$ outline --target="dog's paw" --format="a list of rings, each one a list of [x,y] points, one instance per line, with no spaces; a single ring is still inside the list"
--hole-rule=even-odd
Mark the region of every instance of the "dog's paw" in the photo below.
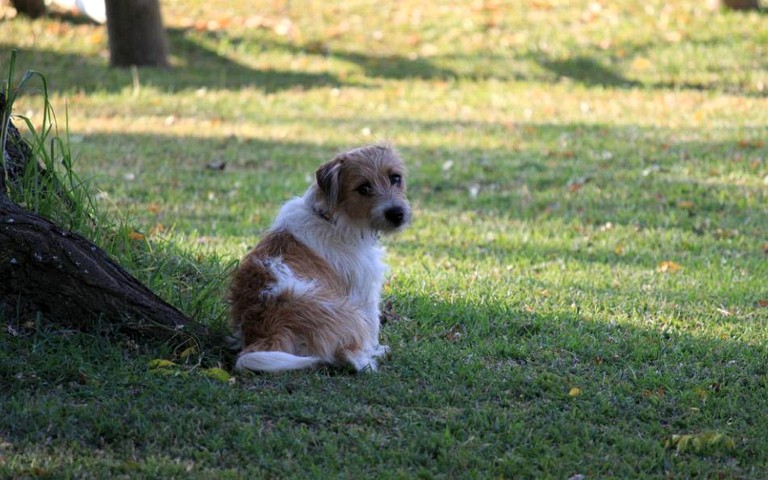
[[[377,345],[374,349],[372,353],[372,357],[382,357],[389,356],[391,351],[390,347],[386,345]]]

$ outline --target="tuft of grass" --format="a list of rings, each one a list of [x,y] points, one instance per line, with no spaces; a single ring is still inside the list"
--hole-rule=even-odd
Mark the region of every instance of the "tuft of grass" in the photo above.
[[[66,149],[91,200],[101,233],[82,228],[157,293],[202,321],[224,325],[226,274],[268,226],[279,204],[304,190],[315,167],[342,148],[386,137],[398,146],[409,165],[409,187],[416,214],[413,226],[397,238],[385,238],[392,274],[384,295],[398,313],[382,330],[394,354],[377,375],[352,375],[331,370],[278,375],[238,375],[227,383],[202,373],[200,354],[58,330],[41,322],[24,325],[8,317],[0,334],[0,476],[281,477],[573,478],[766,477],[768,443],[766,410],[768,350],[766,188],[766,16],[760,13],[716,12],[695,1],[595,2],[412,2],[258,2],[247,7],[223,1],[162,3],[173,52],[171,71],[108,69],[105,29],[59,17],[6,21],[0,44],[19,48],[18,66],[46,72],[49,103],[67,111]],[[42,93],[17,97],[16,108],[40,132]],[[159,373],[156,359],[170,360],[181,366]]]

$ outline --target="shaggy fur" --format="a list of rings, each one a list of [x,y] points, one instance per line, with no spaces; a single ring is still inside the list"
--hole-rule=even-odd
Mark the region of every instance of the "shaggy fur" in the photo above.
[[[283,205],[270,230],[255,248],[243,259],[232,283],[230,295],[232,328],[242,341],[242,350],[235,364],[236,370],[278,371],[308,368],[324,364],[337,366],[350,365],[356,370],[377,370],[377,359],[387,354],[389,347],[379,345],[380,295],[386,269],[383,259],[383,250],[378,244],[379,234],[399,231],[410,222],[411,212],[405,196],[406,185],[404,164],[396,152],[388,146],[372,145],[342,153],[316,171],[316,181],[302,197],[292,199]]]

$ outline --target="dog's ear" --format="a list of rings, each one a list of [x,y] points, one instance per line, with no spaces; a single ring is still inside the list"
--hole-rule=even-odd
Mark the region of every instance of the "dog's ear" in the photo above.
[[[340,190],[339,186],[340,180],[340,173],[344,160],[344,156],[337,156],[337,157],[319,167],[315,173],[317,185],[323,194],[326,203],[326,207],[329,212],[334,210],[336,205],[340,199]]]

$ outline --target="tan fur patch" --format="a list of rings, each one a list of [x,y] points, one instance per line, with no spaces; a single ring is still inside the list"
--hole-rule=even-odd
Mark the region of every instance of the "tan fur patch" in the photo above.
[[[332,363],[342,361],[339,351],[360,349],[367,333],[359,321],[360,313],[343,300],[348,292],[343,281],[325,261],[287,232],[274,232],[269,234],[245,257],[233,280],[230,295],[232,329],[241,332],[245,351],[282,351],[298,355],[313,355],[321,357]],[[268,266],[274,262],[283,262],[298,278],[314,282],[316,288],[309,294],[287,290],[272,295],[277,279]]]

